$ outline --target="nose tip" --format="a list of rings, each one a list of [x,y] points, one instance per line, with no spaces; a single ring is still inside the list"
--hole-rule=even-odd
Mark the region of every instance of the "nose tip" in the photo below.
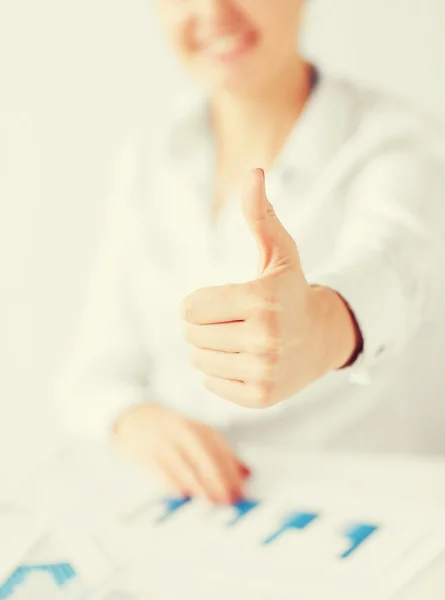
[[[224,27],[230,26],[239,14],[234,5],[232,0],[196,0],[196,8],[195,8],[197,16],[202,19],[207,19],[212,22],[220,25]]]

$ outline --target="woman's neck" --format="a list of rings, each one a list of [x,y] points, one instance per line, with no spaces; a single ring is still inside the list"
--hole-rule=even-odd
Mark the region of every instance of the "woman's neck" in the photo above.
[[[218,160],[220,171],[231,173],[238,168],[244,170],[254,167],[260,167],[266,170],[270,169],[302,110],[310,93],[311,81],[311,66],[296,56],[276,77],[273,81],[268,81],[267,86],[250,95],[220,94],[212,100],[213,123],[217,142]]]

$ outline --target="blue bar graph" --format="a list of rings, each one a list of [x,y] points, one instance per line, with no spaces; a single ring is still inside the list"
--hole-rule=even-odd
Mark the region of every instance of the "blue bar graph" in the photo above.
[[[0,600],[5,600],[12,597],[16,589],[24,584],[28,577],[34,572],[46,572],[53,580],[60,589],[69,582],[77,577],[77,573],[69,563],[56,563],[54,564],[47,564],[25,565],[18,567],[8,579],[0,588]]]
[[[363,523],[359,523],[351,526],[346,529],[345,536],[350,540],[351,544],[350,548],[344,552],[341,556],[342,560],[347,558],[357,551],[358,548],[372,535],[378,531],[379,527],[375,525],[367,524]]]
[[[168,519],[175,513],[187,505],[191,501],[191,497],[187,496],[176,498],[165,498],[162,500],[162,504],[165,511],[156,521],[158,523],[163,523]]]
[[[228,526],[231,527],[235,525],[242,519],[246,516],[260,504],[259,501],[253,500],[243,499],[231,505],[235,512],[233,519],[228,523]]]
[[[315,513],[297,512],[286,517],[277,531],[276,531],[263,541],[263,545],[268,545],[274,542],[285,533],[291,530],[301,530],[305,529],[318,518],[319,515]]]

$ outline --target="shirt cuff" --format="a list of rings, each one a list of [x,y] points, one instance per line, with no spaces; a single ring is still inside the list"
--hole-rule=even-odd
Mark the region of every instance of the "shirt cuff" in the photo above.
[[[56,405],[61,429],[69,435],[80,435],[88,438],[95,442],[109,446],[113,446],[113,434],[115,425],[120,416],[132,408],[146,402],[148,396],[146,387],[127,386],[117,384],[110,388],[101,388],[97,390],[83,390],[78,395],[75,390],[59,389],[56,393]]]
[[[344,371],[348,372],[351,382],[359,384],[371,384],[369,369],[376,361],[401,344],[407,326],[406,301],[402,288],[393,268],[378,255],[366,259],[341,266],[331,268],[310,274],[307,279],[310,284],[326,287],[331,289],[340,295],[347,303],[354,316],[359,327],[364,341],[363,351],[354,363]]]

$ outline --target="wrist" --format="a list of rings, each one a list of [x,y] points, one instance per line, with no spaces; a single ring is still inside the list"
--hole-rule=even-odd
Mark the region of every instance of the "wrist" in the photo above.
[[[361,333],[353,313],[345,300],[336,292],[328,287],[312,286],[310,293],[310,307],[317,346],[317,351],[319,355],[321,375],[349,366],[355,362],[363,347],[363,341]]]
[[[113,429],[113,437],[119,449],[124,450],[131,442],[134,435],[135,428],[140,420],[141,416],[151,412],[155,412],[159,408],[158,404],[151,402],[141,403],[135,405],[122,414],[115,423]]]

